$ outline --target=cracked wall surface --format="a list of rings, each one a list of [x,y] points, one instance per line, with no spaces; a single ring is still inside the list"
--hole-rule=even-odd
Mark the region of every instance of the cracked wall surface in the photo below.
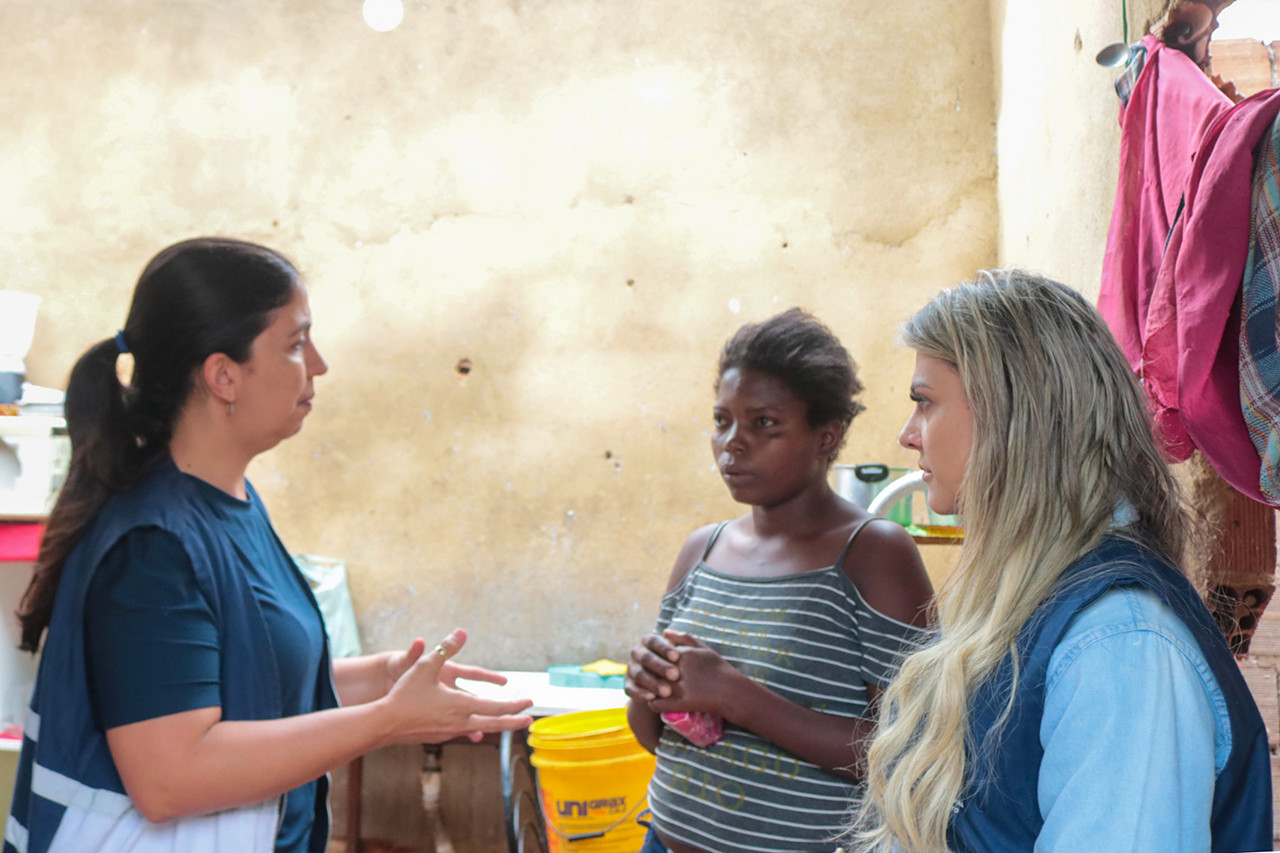
[[[76,355],[121,325],[132,284],[148,257],[172,240],[208,232],[256,239],[292,254],[308,277],[318,345],[331,364],[303,433],[255,461],[250,473],[291,549],[345,558],[366,648],[381,649],[464,625],[472,634],[466,660],[510,669],[624,656],[651,623],[678,545],[694,527],[739,513],[713,470],[708,441],[714,363],[721,343],[741,324],[799,304],[816,312],[842,337],[861,365],[869,410],[855,424],[841,462],[915,463],[897,444],[912,359],[892,342],[899,323],[930,295],[997,260],[995,91],[988,3],[705,2],[581,0],[407,4],[403,26],[383,35],[364,26],[356,0],[302,2],[14,0],[0,4],[0,108],[0,221],[9,249],[0,256],[0,286],[44,296],[28,371],[33,382],[60,387]]]
[[[1125,7],[1098,0],[1058,3],[993,0],[990,13],[997,81],[999,252],[1000,265],[1027,268],[1054,277],[1096,301],[1117,179],[1120,104],[1113,85],[1120,69],[1100,66],[1094,57],[1106,45],[1124,38],[1136,43],[1164,5],[1158,0],[1136,0]],[[1128,11],[1127,30],[1122,8]]]

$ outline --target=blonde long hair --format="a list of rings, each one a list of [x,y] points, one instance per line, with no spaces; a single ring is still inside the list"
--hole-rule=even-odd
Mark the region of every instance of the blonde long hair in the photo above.
[[[969,703],[976,689],[1008,654],[1014,656],[1018,632],[1053,589],[1065,569],[1110,531],[1118,507],[1131,505],[1136,519],[1121,531],[1176,562],[1181,557],[1183,524],[1177,485],[1155,444],[1143,395],[1117,344],[1096,310],[1077,293],[1056,282],[1019,271],[983,271],[975,281],[941,293],[907,322],[902,337],[909,348],[957,367],[974,417],[974,442],[958,496],[967,536],[958,564],[936,598],[939,634],[936,643],[908,657],[882,702],[880,727],[867,756],[867,793],[856,816],[851,839],[855,851],[887,851],[895,840],[910,853],[945,851],[947,826],[966,781]]]

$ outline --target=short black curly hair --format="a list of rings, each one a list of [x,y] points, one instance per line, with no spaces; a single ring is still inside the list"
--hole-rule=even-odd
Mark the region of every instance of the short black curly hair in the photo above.
[[[853,359],[831,330],[811,314],[799,308],[792,308],[766,320],[742,326],[726,343],[721,351],[715,389],[718,393],[723,375],[730,369],[756,372],[773,377],[785,384],[791,392],[806,402],[806,422],[814,428],[833,422],[840,422],[845,430],[865,407],[854,398],[863,391]]]

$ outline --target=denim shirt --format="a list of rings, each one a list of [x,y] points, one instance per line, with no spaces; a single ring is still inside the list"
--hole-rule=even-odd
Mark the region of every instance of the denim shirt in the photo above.
[[[1044,825],[1034,845],[1037,853],[1121,850],[1143,853],[1210,851],[1209,818],[1215,779],[1230,751],[1230,723],[1223,694],[1187,626],[1152,592],[1135,586],[1110,589],[1075,616],[1050,659],[1040,739],[1044,752],[1038,780],[1038,802]],[[1134,683],[1145,684],[1142,692],[1130,689]],[[1127,674],[1140,669],[1140,680]],[[1123,716],[1108,710],[1126,708]]]
[[[1038,781],[1038,802],[1044,825],[1036,841],[1035,851],[1120,850],[1157,853],[1210,850],[1210,814],[1216,778],[1231,751],[1231,726],[1224,696],[1189,628],[1154,593],[1138,587],[1119,587],[1109,590],[1075,616],[1050,659],[1040,737],[1044,753]]]
[[[1207,850],[1228,853],[1269,849],[1272,838],[1271,758],[1264,723],[1238,665],[1198,593],[1177,567],[1123,532],[1107,536],[1063,572],[1058,587],[1020,631],[1017,656],[1009,655],[972,696],[967,738],[972,752],[964,794],[955,804],[947,835],[949,846],[968,853],[1010,853],[1014,850]]]

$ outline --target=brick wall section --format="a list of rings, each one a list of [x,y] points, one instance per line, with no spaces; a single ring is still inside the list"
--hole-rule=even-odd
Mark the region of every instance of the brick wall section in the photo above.
[[[1260,91],[1280,85],[1280,75],[1277,68],[1276,55],[1280,42],[1266,44],[1259,40],[1239,39],[1213,40],[1210,45],[1213,73],[1227,81],[1233,82],[1240,94],[1247,97]]]
[[[1272,753],[1272,768],[1273,790],[1280,793],[1280,757],[1277,753],[1280,742],[1280,681],[1277,676],[1280,671],[1280,607],[1273,607],[1264,613],[1252,641],[1249,657],[1241,661],[1242,671],[1260,709],[1267,727]],[[1280,842],[1280,822],[1277,822],[1274,831],[1275,839]],[[1280,816],[1280,801],[1276,805],[1276,813]]]

